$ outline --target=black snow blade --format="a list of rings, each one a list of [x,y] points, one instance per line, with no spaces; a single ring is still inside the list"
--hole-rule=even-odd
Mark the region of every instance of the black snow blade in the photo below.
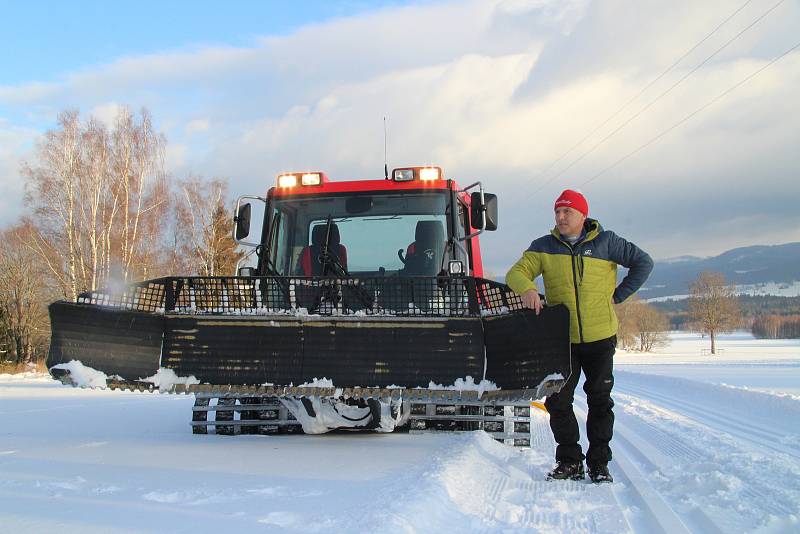
[[[49,305],[52,337],[47,362],[48,368],[74,360],[80,361],[84,365],[103,372],[108,375],[134,379],[153,376],[159,367],[165,320],[164,315],[59,301]]]
[[[518,297],[502,284],[475,278],[257,278],[191,278],[156,279],[131,286],[117,296],[100,291],[81,295],[78,303],[54,302],[50,307],[53,336],[47,362],[49,368],[75,360],[109,376],[109,385],[136,384],[166,368],[180,377],[195,377],[200,386],[215,392],[238,387],[290,387],[326,377],[338,388],[428,388],[431,382],[448,386],[471,375],[476,383],[484,377],[502,389],[486,394],[508,398],[537,398],[558,390],[569,375],[568,311],[562,306],[548,307],[538,316],[522,307]],[[52,368],[53,376],[65,371]]]
[[[531,310],[524,310],[502,315],[488,316],[483,319],[487,361],[486,376],[503,385],[504,389],[523,390],[539,387],[533,398],[538,398],[559,391],[571,373],[569,327],[569,310],[563,305],[544,308],[538,316]]]

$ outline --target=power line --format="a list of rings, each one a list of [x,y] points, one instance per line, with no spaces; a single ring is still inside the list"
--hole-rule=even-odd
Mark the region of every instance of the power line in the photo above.
[[[580,145],[615,118],[631,104],[644,94],[648,90],[682,61],[713,35],[751,2],[753,0],[746,0],[743,4],[727,17],[709,33],[694,45],[639,91],[636,95],[631,98],[600,124],[548,165],[545,169],[539,172],[534,178],[544,175],[553,167]]]
[[[731,92],[747,82],[778,61],[796,49],[800,48],[800,42],[799,42],[769,62],[746,77],[724,91],[699,108],[684,117],[648,141],[614,162],[581,184],[581,188],[586,185],[616,166],[652,144],[664,136],[713,104]]]
[[[637,118],[654,104],[669,93],[676,87],[688,78],[719,53],[750,29],[758,23],[786,0],[780,0],[751,23],[717,49],[676,82],[652,100],[642,108],[595,144],[558,173],[553,176],[530,194],[529,197],[534,195],[555,180],[564,174],[568,170],[578,163],[621,130]]]

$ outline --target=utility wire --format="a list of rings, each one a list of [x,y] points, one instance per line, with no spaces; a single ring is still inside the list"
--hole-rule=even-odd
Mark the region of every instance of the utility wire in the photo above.
[[[604,137],[585,152],[531,193],[528,198],[534,195],[561,176],[568,170],[578,163],[621,130],[637,118],[659,100],[688,78],[719,53],[781,5],[786,0],[780,0],[751,23],[717,49],[676,82],[652,100],[637,112]]]
[[[709,33],[694,45],[639,91],[636,95],[631,98],[600,124],[552,162],[544,169],[537,174],[534,179],[546,174],[557,164],[574,150],[585,142],[589,138],[615,118],[631,104],[638,99],[649,89],[654,85],[701,45],[711,37],[728,22],[748,5],[753,0],[746,0],[743,4],[732,13],[719,24]]]
[[[702,106],[684,117],[645,143],[641,145],[591,177],[580,185],[585,186],[616,166],[652,144],[667,134],[733,91],[771,66],[796,49],[800,48],[800,42],[799,42],[766,64],[718,95]]]

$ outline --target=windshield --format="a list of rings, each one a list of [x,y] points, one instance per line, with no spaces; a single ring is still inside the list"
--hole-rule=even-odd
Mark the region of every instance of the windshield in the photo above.
[[[332,273],[319,258],[327,244],[328,252],[349,274],[376,275],[384,272],[414,275],[434,275],[440,272],[450,255],[446,250],[448,230],[447,215],[447,191],[413,193],[354,193],[307,197],[284,197],[271,199],[270,210],[272,223],[267,236],[268,256],[278,275],[313,276]]]

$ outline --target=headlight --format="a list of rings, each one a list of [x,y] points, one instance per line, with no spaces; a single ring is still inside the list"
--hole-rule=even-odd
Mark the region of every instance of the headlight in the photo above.
[[[398,182],[402,182],[413,181],[414,177],[414,169],[410,168],[406,169],[395,169],[393,172],[393,177],[394,181]]]
[[[419,169],[419,180],[424,181],[436,180],[440,179],[440,169],[437,167],[427,167]]]
[[[464,270],[462,262],[457,260],[451,260],[448,264],[448,271],[450,275],[459,275],[463,274]]]
[[[392,171],[392,179],[397,182],[408,182],[416,180],[423,181],[427,181],[444,180],[442,168],[430,166],[432,167],[415,167],[397,168]]]
[[[320,173],[304,173],[301,178],[301,184],[305,186],[310,185],[320,185],[322,181]]]
[[[284,188],[294,187],[298,185],[298,179],[297,175],[291,174],[285,174],[280,176],[279,174],[277,182],[279,187]]]

